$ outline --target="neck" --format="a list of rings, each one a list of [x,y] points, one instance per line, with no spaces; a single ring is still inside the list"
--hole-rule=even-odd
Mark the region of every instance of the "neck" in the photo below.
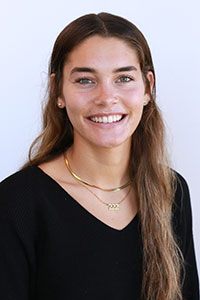
[[[117,147],[111,148],[94,147],[94,145],[89,145],[79,140],[78,142],[75,141],[73,145],[67,152],[67,157],[71,168],[75,174],[92,184],[105,188],[112,188],[117,187],[126,183],[130,180],[129,177],[128,165],[129,165],[130,150],[131,146],[129,141]]]

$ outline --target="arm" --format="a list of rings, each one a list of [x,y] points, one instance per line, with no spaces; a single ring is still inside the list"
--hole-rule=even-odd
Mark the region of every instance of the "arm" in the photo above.
[[[195,256],[194,249],[193,235],[192,228],[192,216],[190,198],[188,186],[184,179],[181,175],[177,174],[177,188],[175,196],[175,208],[174,215],[175,231],[179,245],[183,254],[185,263],[185,276],[183,286],[183,300],[199,300],[199,283]]]
[[[33,233],[29,224],[32,222],[32,217],[30,213],[30,205],[27,197],[29,193],[26,183],[22,178],[17,177],[14,175],[0,184],[0,298],[6,300],[29,300],[33,299],[31,296],[34,283],[34,260]]]

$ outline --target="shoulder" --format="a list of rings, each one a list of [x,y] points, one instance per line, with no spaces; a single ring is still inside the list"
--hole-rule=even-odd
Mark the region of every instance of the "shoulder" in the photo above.
[[[185,249],[187,241],[187,240],[192,238],[192,213],[190,195],[189,188],[187,182],[184,178],[183,176],[176,172],[175,171],[176,181],[176,185],[175,190],[174,201],[172,211],[172,220],[176,236],[181,242],[182,249]]]
[[[17,172],[11,175],[5,179],[0,183],[0,216],[7,216],[11,217],[13,214],[17,216],[17,212],[25,213],[31,210],[35,204],[33,200],[34,200],[36,193],[37,195],[37,190],[35,187],[37,179],[39,173],[36,166],[29,166],[24,169]]]
[[[35,174],[37,173],[36,171],[37,167],[33,166],[29,166],[24,169],[20,170],[6,178],[0,183],[0,190],[1,198],[3,194],[15,194],[16,192],[25,191],[30,188],[31,184],[32,182],[33,184],[34,179],[37,175]]]
[[[189,189],[187,181],[185,179],[181,174],[176,171],[174,171],[175,175],[176,184],[175,189],[175,196],[181,206],[182,205],[185,203],[183,203],[184,199],[189,200],[190,196],[189,193]]]
[[[191,215],[191,211],[190,194],[188,184],[184,177],[180,174],[179,173],[174,171],[175,173],[175,186],[174,205],[174,210],[178,212],[182,217],[186,214]]]

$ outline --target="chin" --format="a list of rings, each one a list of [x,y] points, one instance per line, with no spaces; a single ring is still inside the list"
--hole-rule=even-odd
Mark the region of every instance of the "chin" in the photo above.
[[[124,145],[122,144],[127,145],[128,145],[129,142],[131,142],[131,137],[130,137],[123,139],[119,138],[121,139],[109,140],[99,140],[95,142],[93,140],[92,144],[94,145],[95,143],[95,146],[101,148],[110,149],[118,147]]]

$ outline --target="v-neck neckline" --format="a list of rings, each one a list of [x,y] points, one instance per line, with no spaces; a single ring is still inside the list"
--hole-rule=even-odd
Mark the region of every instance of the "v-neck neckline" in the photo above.
[[[65,199],[67,198],[73,201],[73,204],[77,206],[84,214],[84,215],[89,216],[89,218],[95,221],[98,225],[103,227],[108,230],[119,233],[125,232],[130,228],[132,224],[137,223],[139,215],[138,213],[138,211],[127,225],[120,229],[118,229],[107,224],[97,217],[90,212],[68,193],[68,191],[63,188],[56,180],[45,172],[40,168],[37,166],[35,165],[30,167],[35,168],[41,175],[45,176],[49,181],[50,182],[54,184],[57,189],[58,190],[63,193]]]

